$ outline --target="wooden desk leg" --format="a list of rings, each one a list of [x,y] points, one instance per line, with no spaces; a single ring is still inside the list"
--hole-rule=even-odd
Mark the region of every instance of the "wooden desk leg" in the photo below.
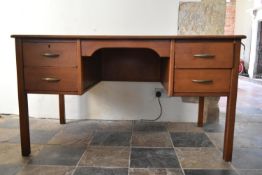
[[[29,156],[31,152],[30,143],[29,121],[28,108],[28,103],[27,94],[24,87],[24,76],[23,65],[22,46],[22,40],[20,39],[16,39],[16,52],[17,68],[17,72],[18,96],[19,112],[20,132],[21,146],[22,152],[22,156]]]
[[[200,97],[199,98],[199,102],[198,117],[198,127],[203,127],[204,113],[204,97],[202,96]]]
[[[60,124],[65,124],[66,123],[65,114],[65,105],[64,94],[59,94],[59,105],[60,119]]]
[[[227,103],[226,120],[225,127],[224,142],[223,159],[226,161],[231,161],[232,159],[233,148],[234,130],[235,124],[236,104],[237,97],[238,83],[238,69],[240,57],[240,42],[236,42],[234,45],[235,55],[234,63],[234,67],[231,74],[231,79],[230,90],[229,94],[227,98]]]
[[[227,105],[226,120],[225,129],[224,140],[224,144],[223,159],[226,161],[230,161],[232,160],[233,146],[234,135],[235,119],[236,101],[236,95],[230,95],[227,99]]]
[[[27,94],[24,92],[19,92],[19,113],[20,131],[20,136],[21,142],[22,156],[29,156],[31,152],[30,143],[30,137],[29,124],[28,107]]]

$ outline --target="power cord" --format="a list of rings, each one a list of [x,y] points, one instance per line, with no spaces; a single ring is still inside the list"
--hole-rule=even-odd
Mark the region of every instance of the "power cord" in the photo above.
[[[141,119],[141,121],[153,122],[159,120],[161,117],[163,112],[162,105],[160,99],[161,96],[161,92],[156,92],[156,97],[157,97],[160,109],[160,113],[156,118],[151,120],[152,119]]]

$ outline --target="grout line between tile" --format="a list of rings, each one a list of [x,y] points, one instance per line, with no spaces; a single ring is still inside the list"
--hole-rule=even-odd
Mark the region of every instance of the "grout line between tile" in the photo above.
[[[72,167],[72,168],[76,166],[70,165],[48,165],[34,164],[29,164],[26,166],[39,167]]]
[[[208,168],[210,169],[206,168],[208,169],[204,168],[205,169],[201,168],[185,168],[185,170],[212,170],[210,171],[215,170],[226,170],[230,171],[234,170],[234,173],[235,171],[237,175],[240,175],[240,173],[234,169],[222,169],[224,168],[220,169],[221,168],[212,169]]]
[[[252,170],[257,171],[261,171],[262,173],[262,169],[243,169],[239,168],[241,169],[237,169],[241,171],[244,170],[249,170],[254,171]]]
[[[147,149],[172,149],[173,147],[174,146],[166,147],[157,147],[143,146],[132,146],[132,148],[136,148]]]
[[[240,173],[233,165],[231,161],[230,164],[233,170],[239,175],[240,175]]]
[[[184,168],[184,170],[232,170],[234,169],[220,168]]]
[[[128,170],[128,175],[129,175],[130,168],[131,164],[131,160],[132,146],[132,140],[133,136],[134,124],[134,119],[132,122],[131,136],[130,141],[129,155],[129,159]]]
[[[29,161],[28,161],[24,164],[22,164],[21,168],[17,173],[17,174],[21,172],[26,168],[24,167],[31,165],[29,164],[28,164],[31,158],[30,157]]]
[[[76,165],[74,170],[72,171],[71,175],[73,175],[75,172],[77,168],[78,167],[79,167],[80,162],[85,154],[87,150],[87,146],[86,149],[83,153]]]
[[[98,166],[94,165],[95,166],[81,165],[77,166],[79,167],[94,168],[109,169],[129,169],[127,167],[123,167],[113,166],[106,166],[102,165]]]
[[[185,173],[179,158],[175,149],[172,139],[170,132],[168,130],[169,137],[172,144],[172,147],[175,152],[177,159],[181,168],[181,170],[183,174],[184,175],[185,175]]]
[[[224,153],[221,151],[224,151],[220,149],[210,137],[205,131],[205,134],[212,143],[214,145],[214,149],[215,147],[219,152]]]
[[[205,134],[213,144],[216,149],[222,154],[223,154],[223,150],[220,149],[210,137],[205,131]],[[231,169],[235,171],[236,173],[240,175],[240,174],[237,170],[233,165],[232,162],[229,162]]]

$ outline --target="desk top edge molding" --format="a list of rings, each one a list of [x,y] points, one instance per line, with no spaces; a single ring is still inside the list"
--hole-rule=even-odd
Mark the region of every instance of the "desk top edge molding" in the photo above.
[[[10,36],[13,38],[25,38],[32,39],[36,38],[41,39],[161,39],[187,39],[244,39],[247,37],[244,35],[25,35],[15,34]]]

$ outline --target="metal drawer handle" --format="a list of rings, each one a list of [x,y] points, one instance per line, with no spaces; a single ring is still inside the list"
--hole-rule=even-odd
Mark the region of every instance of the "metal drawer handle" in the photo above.
[[[202,84],[208,83],[212,83],[214,81],[212,80],[192,80],[193,83],[204,83]]]
[[[46,78],[42,78],[43,81],[52,82],[59,82],[61,80],[57,78],[47,77]]]
[[[216,56],[212,54],[195,54],[194,57],[199,58],[203,58],[208,59],[213,58]]]
[[[47,53],[43,53],[42,56],[52,58],[59,57],[59,54],[55,53],[45,52]]]

